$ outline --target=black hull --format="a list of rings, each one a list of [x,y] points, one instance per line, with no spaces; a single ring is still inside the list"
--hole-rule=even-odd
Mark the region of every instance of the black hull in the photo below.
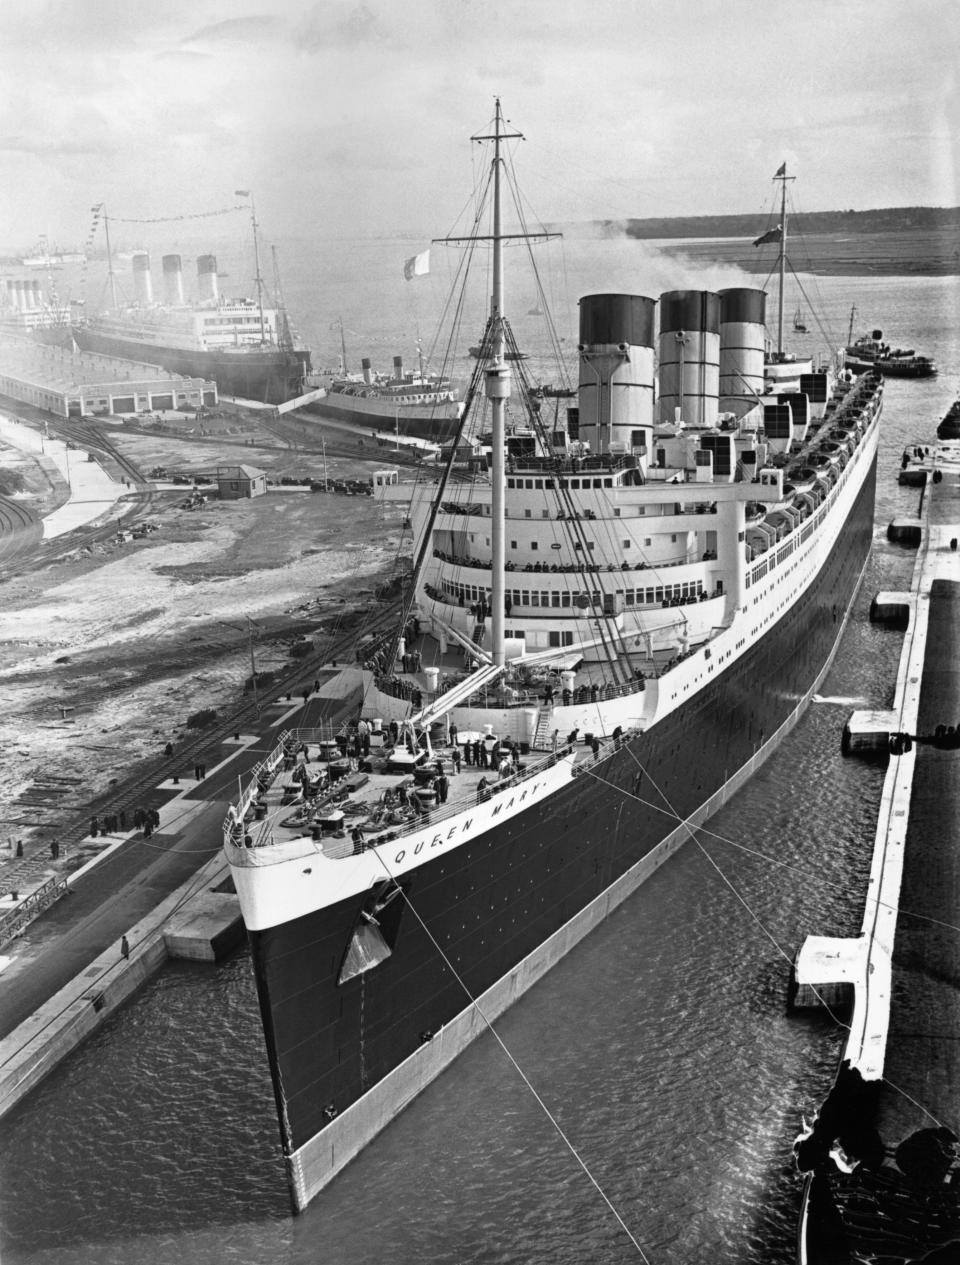
[[[846,367],[856,374],[875,372],[887,377],[919,378],[936,376],[937,372],[936,366],[931,362],[905,362],[901,363],[883,360],[871,361],[860,360],[855,357],[847,357],[844,362]]]
[[[609,892],[671,835],[684,842],[676,820],[713,811],[731,786],[739,785],[789,728],[830,662],[869,551],[872,536],[876,462],[867,474],[834,551],[808,592],[747,652],[685,704],[602,763],[602,780],[585,775],[537,806],[406,875],[402,882],[413,908],[401,908],[394,954],[381,965],[339,987],[336,979],[363,900],[359,896],[285,924],[249,934],[285,1153],[293,1156],[409,1057],[431,1045],[431,1037],[467,1009],[467,997],[417,918],[421,918],[474,997],[484,994],[595,902],[604,907]],[[391,1106],[393,1115],[430,1077],[423,1078]],[[313,1176],[303,1181],[303,1203],[323,1183]],[[379,1105],[377,1128],[392,1112]],[[593,926],[622,894],[593,916]],[[352,1153],[341,1135],[335,1149]]]
[[[73,338],[81,350],[158,365],[173,373],[215,381],[220,394],[278,404],[282,403],[302,393],[304,379],[310,367],[310,351],[254,350],[242,353],[165,348],[106,335],[86,326],[78,326],[73,329]]]
[[[454,437],[459,429],[459,419],[407,410],[407,417],[402,410],[398,417],[338,406],[333,396],[304,405],[302,410],[323,417],[330,417],[342,420],[390,435],[394,434],[441,443]]]

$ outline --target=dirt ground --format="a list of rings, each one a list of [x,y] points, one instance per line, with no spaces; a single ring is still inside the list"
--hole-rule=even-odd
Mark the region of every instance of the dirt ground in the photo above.
[[[60,817],[107,789],[140,758],[157,754],[184,733],[187,717],[206,706],[224,712],[240,700],[250,669],[251,643],[258,673],[291,664],[290,645],[303,636],[332,634],[342,613],[371,603],[375,586],[400,568],[402,512],[367,497],[277,489],[251,501],[210,501],[195,510],[183,509],[184,491],[169,492],[149,514],[159,529],[140,540],[97,545],[0,585],[0,741],[6,774],[0,782],[0,848],[22,838],[26,852],[49,843]],[[155,466],[192,471],[240,461],[266,471],[270,478],[322,473],[321,456],[271,438],[268,446],[221,445],[219,437],[116,431],[108,437],[147,473]],[[368,446],[367,455],[326,455],[330,479],[369,478],[371,470],[385,464]],[[30,472],[18,454],[0,449],[0,467],[16,467],[39,492],[49,476]],[[343,436],[333,435],[332,451],[348,454]]]

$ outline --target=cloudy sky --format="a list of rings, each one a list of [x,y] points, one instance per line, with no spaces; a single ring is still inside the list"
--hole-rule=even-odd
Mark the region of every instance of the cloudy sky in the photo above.
[[[515,158],[529,204],[544,221],[766,210],[774,171],[784,159],[799,177],[795,199],[800,210],[958,204],[960,16],[953,0],[410,0],[4,0],[0,4],[0,244],[31,244],[43,231],[64,245],[84,242],[94,201],[119,217],[200,212],[232,202],[235,188],[254,189],[261,220],[269,232],[343,239],[401,234],[426,239],[451,229],[471,191],[471,133],[484,130],[498,93],[509,118],[528,138]]]

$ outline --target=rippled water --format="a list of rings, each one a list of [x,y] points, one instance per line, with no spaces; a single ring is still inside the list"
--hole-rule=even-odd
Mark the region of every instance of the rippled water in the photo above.
[[[852,933],[858,929],[883,770],[839,757],[839,731],[853,707],[890,704],[901,638],[868,623],[872,594],[908,584],[914,555],[885,542],[886,522],[916,505],[916,492],[894,484],[902,445],[932,439],[934,424],[957,391],[954,372],[932,382],[888,384],[874,549],[849,631],[819,699],[780,751],[701,834],[498,1023],[499,1034],[651,1261],[661,1265],[784,1265],[792,1260],[799,1187],[789,1159],[801,1112],[814,1112],[830,1083],[843,1037],[827,1018],[786,1014],[789,960],[807,932]],[[479,1040],[296,1220],[290,1215],[248,958],[242,953],[221,967],[171,965],[3,1123],[0,1151],[0,1244],[4,1265],[151,1265],[155,1262],[365,1263],[374,1261],[578,1263],[635,1261],[642,1258],[492,1037]],[[960,367],[953,279],[819,281],[842,327],[852,290],[866,322]]]

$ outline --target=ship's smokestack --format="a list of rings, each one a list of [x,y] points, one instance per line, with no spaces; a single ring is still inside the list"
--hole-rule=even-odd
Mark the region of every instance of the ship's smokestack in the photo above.
[[[659,421],[672,423],[678,414],[689,425],[708,427],[716,424],[718,412],[719,374],[719,341],[720,297],[714,292],[684,290],[663,293],[660,298]]]
[[[653,425],[654,374],[654,322],[656,301],[650,298],[626,294],[594,294],[580,298],[579,344],[580,356],[579,385],[579,438],[590,444],[593,452],[650,450]]]
[[[13,279],[8,279],[6,283],[7,296],[8,304],[12,309],[17,310],[18,306],[18,298],[16,288],[16,281]]]
[[[35,310],[39,310],[43,306],[41,282],[34,280],[31,284],[31,305]]]
[[[396,381],[401,381],[403,377],[403,363],[402,356],[398,355],[393,356],[394,373],[394,377]]]
[[[201,301],[210,301],[215,303],[219,301],[219,295],[217,275],[217,261],[214,255],[208,254],[197,257],[198,294]]]
[[[765,291],[753,288],[731,288],[720,291],[720,324],[719,403],[721,411],[732,412],[739,418],[756,405],[764,390]]]
[[[372,377],[371,362],[369,358],[363,358],[361,364],[363,379],[366,384],[372,384]]]
[[[171,306],[182,306],[184,302],[184,295],[181,258],[178,254],[163,255],[162,263],[164,286],[164,298],[166,303]]]
[[[149,255],[144,252],[133,255],[132,263],[134,286],[135,301],[142,306],[148,306],[153,303],[152,284]]]

